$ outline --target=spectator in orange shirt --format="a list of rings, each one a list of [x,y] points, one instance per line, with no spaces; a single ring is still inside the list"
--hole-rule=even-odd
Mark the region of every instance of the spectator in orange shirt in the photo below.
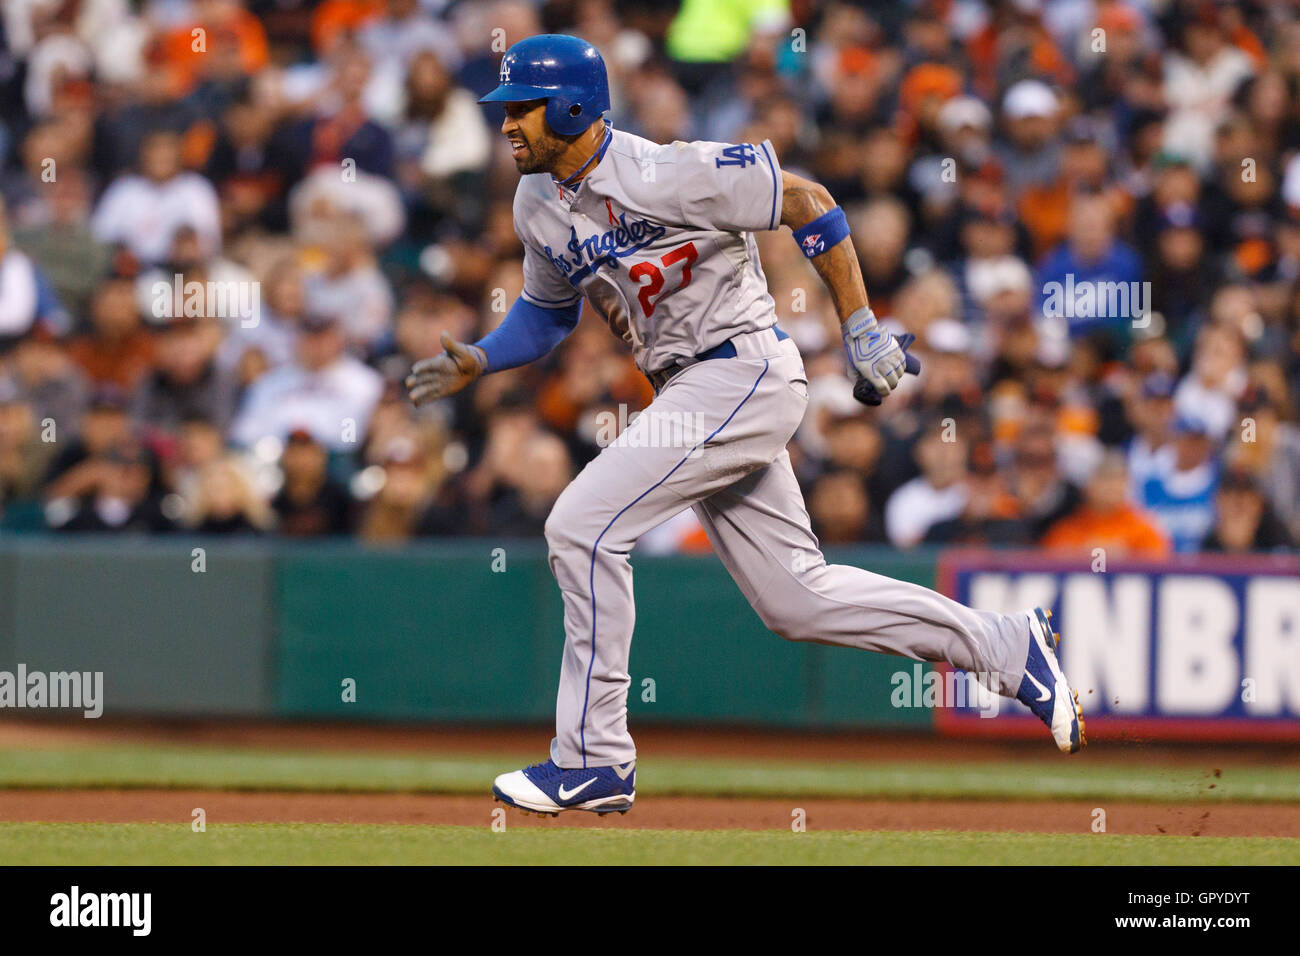
[[[311,24],[311,43],[318,55],[326,55],[330,53],[339,39],[382,17],[386,8],[386,0],[326,0],[313,12]]]
[[[975,87],[984,98],[991,98],[997,89],[1004,89],[1017,79],[1032,75],[1066,87],[1073,83],[1074,73],[1070,63],[1042,22],[1042,3],[1023,0],[1006,0],[992,5],[992,14],[983,28],[967,40],[965,50],[973,67]]]
[[[127,392],[131,391],[154,365],[154,341],[142,325],[133,280],[109,276],[95,291],[91,306],[91,332],[74,339],[69,348],[69,355],[95,386],[111,385]]]
[[[1085,492],[1085,501],[1080,507],[1050,527],[1042,540],[1043,546],[1054,549],[1090,552],[1100,547],[1111,557],[1133,556],[1156,557],[1167,555],[1170,550],[1169,542],[1151,519],[1128,500],[1128,472],[1124,456],[1118,452],[1111,452],[1104,456],[1091,477]]]
[[[269,64],[269,46],[265,30],[259,18],[231,0],[202,0],[194,5],[194,15],[190,23],[165,35],[160,39],[156,52],[173,83],[177,93],[189,92],[201,79],[228,82],[259,71]]]
[[[1066,125],[1061,153],[1060,175],[1049,184],[1030,184],[1023,191],[1019,204],[1020,217],[1033,238],[1033,260],[1039,259],[1068,238],[1069,213],[1072,197],[1079,192],[1100,193],[1112,201],[1116,215],[1123,216],[1128,213],[1132,199],[1111,181],[1111,148],[1104,140],[1104,132],[1099,124],[1087,117],[1076,117]]]

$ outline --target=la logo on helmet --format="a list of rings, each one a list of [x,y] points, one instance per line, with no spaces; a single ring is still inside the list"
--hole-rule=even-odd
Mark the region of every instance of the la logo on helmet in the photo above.
[[[510,76],[510,63],[508,59],[504,59],[500,69],[500,82],[505,83],[509,82]]]

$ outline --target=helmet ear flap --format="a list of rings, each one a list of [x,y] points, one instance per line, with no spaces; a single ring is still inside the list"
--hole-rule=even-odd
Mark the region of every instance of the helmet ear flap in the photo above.
[[[577,134],[591,124],[585,118],[582,104],[564,96],[552,96],[547,101],[545,117],[549,126],[558,134],[567,136]]]

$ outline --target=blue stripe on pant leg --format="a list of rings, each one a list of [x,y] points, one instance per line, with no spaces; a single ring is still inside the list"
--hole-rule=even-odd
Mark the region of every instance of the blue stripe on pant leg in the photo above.
[[[683,458],[665,475],[617,513],[608,523],[597,538],[592,548],[589,581],[592,605],[592,620],[591,653],[585,686],[584,701],[580,726],[580,742],[583,759],[583,769],[587,766],[587,757],[585,747],[585,722],[589,704],[590,684],[595,654],[597,604],[594,589],[594,572],[596,556],[600,541],[619,517],[671,477],[699,447],[716,437],[730,422],[754,393],[768,369],[770,360],[764,360],[764,367],[746,395],[722,424],[711,434],[691,448]]]

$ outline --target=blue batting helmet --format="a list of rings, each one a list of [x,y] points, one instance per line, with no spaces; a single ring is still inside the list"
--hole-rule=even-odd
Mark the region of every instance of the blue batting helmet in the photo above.
[[[499,86],[478,102],[518,102],[539,99],[546,99],[545,120],[555,132],[562,135],[573,135],[583,131],[610,108],[606,68],[601,55],[593,45],[572,35],[542,34],[521,40],[509,48],[500,62]]]

